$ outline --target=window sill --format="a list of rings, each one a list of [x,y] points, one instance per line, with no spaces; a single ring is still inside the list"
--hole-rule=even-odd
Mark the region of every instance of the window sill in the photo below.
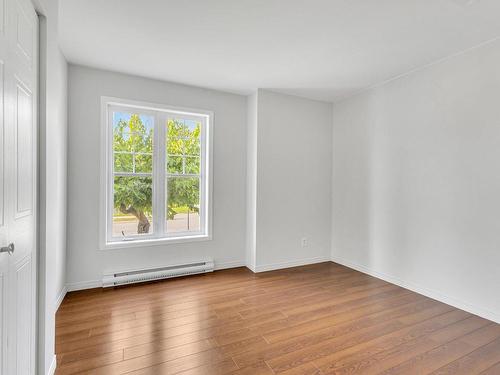
[[[141,247],[148,247],[174,244],[196,242],[205,241],[209,241],[212,239],[211,235],[201,234],[203,235],[198,235],[178,237],[159,238],[151,239],[123,240],[125,241],[106,242],[100,246],[100,250],[106,250],[121,249]]]

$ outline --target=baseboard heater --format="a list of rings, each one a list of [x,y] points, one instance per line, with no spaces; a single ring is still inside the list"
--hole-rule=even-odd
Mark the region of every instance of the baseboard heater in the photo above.
[[[102,283],[103,287],[110,287],[145,282],[150,281],[177,277],[210,272],[213,272],[214,268],[214,260],[206,260],[197,262],[175,265],[170,265],[159,267],[132,270],[116,272],[111,271],[104,273]]]

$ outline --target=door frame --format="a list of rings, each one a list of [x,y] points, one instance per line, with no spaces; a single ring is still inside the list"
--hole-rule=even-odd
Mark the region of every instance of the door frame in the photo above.
[[[41,375],[54,375],[56,367],[55,353],[50,364],[45,363],[47,346],[45,333],[46,329],[46,308],[47,304],[46,287],[46,279],[45,236],[46,222],[43,214],[46,210],[45,202],[41,198],[44,191],[43,183],[45,179],[46,158],[44,156],[45,148],[45,138],[47,107],[47,94],[46,90],[47,84],[47,47],[48,35],[47,24],[48,10],[45,6],[49,2],[42,0],[29,0],[38,16],[37,61],[37,83],[36,87],[37,103],[35,116],[36,120],[36,130],[34,143],[37,148],[36,152],[35,195],[35,249],[33,253],[35,266],[34,276],[36,281],[35,288],[35,337],[34,350],[35,356],[34,361],[35,373]]]

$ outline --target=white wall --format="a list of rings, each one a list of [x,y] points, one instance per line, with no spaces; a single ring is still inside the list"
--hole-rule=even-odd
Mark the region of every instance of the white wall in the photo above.
[[[218,268],[245,265],[245,205],[246,161],[245,157],[246,141],[246,98],[242,96],[152,80],[78,66],[69,66],[69,160],[68,183],[69,198],[68,207],[68,257],[67,270],[68,286],[72,289],[99,285],[104,269],[145,267],[213,257]],[[213,240],[209,241],[103,251],[99,250],[99,210],[100,104],[100,96],[110,96],[178,106],[210,110],[215,112],[214,131]]]
[[[257,157],[253,162],[256,170],[251,171],[253,176],[255,208],[255,243],[254,250],[256,272],[330,260],[331,200],[331,162],[332,104],[281,94],[259,89],[255,99],[250,99],[250,103],[256,112],[256,129],[251,130],[256,141],[249,140],[249,144],[253,144],[254,150],[248,150],[249,156]],[[307,246],[303,247],[300,240],[307,238]]]
[[[67,63],[59,48],[58,41],[58,0],[34,0],[38,12],[41,16],[40,23],[40,97],[39,146],[39,204],[38,301],[39,305],[38,328],[38,372],[45,375],[55,369],[55,313],[59,303],[64,296],[66,281],[65,277],[66,259],[66,223],[67,139]]]
[[[258,116],[257,93],[248,96],[247,103],[247,155],[246,153],[247,162],[246,199],[247,203],[246,208],[246,232],[247,243],[246,246],[246,266],[250,269],[255,272],[256,268],[256,214],[257,190],[256,186],[257,180],[257,136]]]
[[[434,65],[334,105],[332,259],[374,274],[494,320],[500,322],[500,60],[500,42],[497,41]]]

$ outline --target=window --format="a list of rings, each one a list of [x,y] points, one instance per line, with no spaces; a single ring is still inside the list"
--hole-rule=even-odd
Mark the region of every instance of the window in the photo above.
[[[211,128],[213,124],[213,116],[210,112],[181,109],[109,98],[102,98],[103,121],[102,172],[103,189],[102,198],[102,228],[103,248],[133,246],[141,246],[147,244],[188,241],[210,239],[211,231]]]

